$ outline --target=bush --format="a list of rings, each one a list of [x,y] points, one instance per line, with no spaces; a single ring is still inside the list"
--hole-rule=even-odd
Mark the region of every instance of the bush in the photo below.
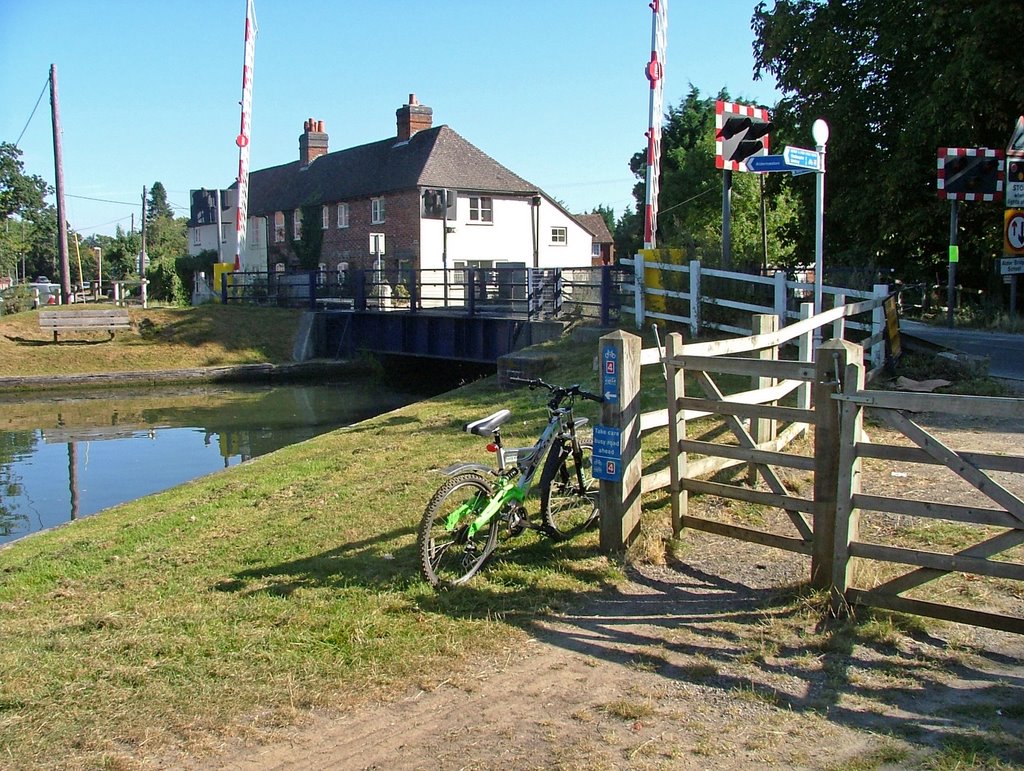
[[[17,285],[3,292],[2,297],[2,303],[0,303],[0,315],[4,315],[24,312],[33,308],[34,296],[32,288],[25,285]]]

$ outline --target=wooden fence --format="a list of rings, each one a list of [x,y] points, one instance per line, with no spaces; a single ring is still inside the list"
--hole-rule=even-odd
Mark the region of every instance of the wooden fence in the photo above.
[[[669,335],[665,352],[654,349],[640,350],[639,338],[620,331],[602,338],[602,356],[613,355],[622,364],[614,381],[602,381],[605,394],[610,384],[616,395],[602,407],[602,424],[621,430],[621,480],[602,483],[602,549],[620,551],[639,533],[640,494],[669,488],[674,536],[690,528],[808,555],[811,559],[810,580],[815,587],[831,590],[834,610],[853,604],[868,604],[1024,633],[1024,619],[969,609],[950,609],[947,604],[901,595],[953,570],[1024,581],[1024,565],[991,558],[1024,542],[1024,503],[984,473],[983,468],[1024,474],[1024,458],[955,452],[913,424],[905,412],[919,410],[1024,417],[1024,400],[909,394],[863,390],[871,374],[863,361],[863,348],[841,339],[828,340],[811,355],[813,333],[865,308],[843,306],[778,330],[774,315],[755,318],[756,334],[747,337],[684,345],[680,334]],[[945,503],[862,495],[863,457],[892,458],[945,465],[994,501],[997,508],[955,506]],[[860,541],[859,513],[862,509],[918,517],[945,519],[1003,530],[954,555]],[[772,529],[747,526],[698,516],[690,507],[689,494],[714,496],[783,510],[785,527]],[[892,448],[870,443],[863,430],[863,409],[879,408],[918,448]],[[854,560],[873,560],[917,566],[917,570],[878,586],[858,586],[852,581]],[[658,365],[664,371],[667,409],[641,414],[638,409],[641,367]],[[734,440],[728,444],[691,436],[692,421],[708,415],[719,416]],[[668,428],[667,457],[643,457],[640,435]],[[750,378],[755,388],[726,395],[717,379],[722,373]],[[783,451],[810,426],[815,427],[812,456]],[[781,470],[811,477],[811,497],[790,491]],[[720,471],[746,466],[745,479],[730,481],[708,479]],[[797,360],[778,359],[779,346],[797,340],[801,354]],[[688,384],[696,382],[701,394],[687,392]]]
[[[633,312],[637,329],[642,329],[649,318],[688,325],[692,336],[697,337],[703,330],[712,329],[742,336],[754,334],[753,326],[710,319],[710,310],[731,311],[736,321],[756,315],[771,314],[776,316],[780,328],[805,317],[802,305],[813,296],[813,282],[789,280],[784,272],[778,271],[769,276],[705,268],[696,260],[684,261],[681,250],[642,250],[631,259],[620,260],[621,264],[633,267],[633,283],[622,288],[633,293]],[[874,366],[880,366],[884,359],[884,312],[881,301],[890,294],[888,284],[875,284],[871,291],[829,286],[822,286],[823,309],[844,309],[838,317],[843,325],[843,336],[848,328],[859,336],[855,341],[870,350]],[[667,299],[687,308],[685,312],[669,313],[664,308]],[[861,310],[850,313],[847,302],[865,302]],[[716,279],[719,285],[717,291],[709,291],[706,279]],[[653,258],[665,253],[673,262],[660,262]],[[685,290],[668,288],[679,283],[685,284]],[[854,320],[857,316],[870,313],[866,319]]]

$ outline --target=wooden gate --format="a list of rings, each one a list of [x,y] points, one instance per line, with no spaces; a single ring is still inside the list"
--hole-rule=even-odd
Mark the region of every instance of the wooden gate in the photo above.
[[[847,366],[842,392],[832,397],[841,406],[839,471],[837,482],[832,587],[833,610],[842,611],[845,604],[861,604],[1024,634],[1024,618],[1000,612],[951,604],[949,596],[964,594],[952,586],[940,597],[934,582],[952,575],[954,581],[1010,580],[1024,582],[1024,564],[1010,560],[1024,558],[1024,550],[1018,548],[1024,541],[1024,501],[1008,487],[1024,490],[1024,460],[1022,456],[958,450],[939,440],[913,420],[910,413],[926,412],[1005,419],[1024,419],[1024,400],[1020,399],[872,391],[863,389],[863,371],[853,364]],[[866,477],[862,460],[869,458],[943,467],[976,489],[978,502],[968,505],[862,493]],[[875,534],[888,534],[893,541],[915,521],[955,523],[961,540],[974,539],[974,544],[964,547],[960,542],[949,552],[936,551],[926,542],[889,545],[865,538],[862,513],[875,519]],[[909,446],[889,446],[865,441],[862,428],[864,409],[911,441]],[[854,567],[865,561],[899,566],[903,572],[877,579],[871,587],[857,580]],[[1004,477],[1002,482],[993,477],[993,471]],[[917,597],[905,596],[916,589]]]

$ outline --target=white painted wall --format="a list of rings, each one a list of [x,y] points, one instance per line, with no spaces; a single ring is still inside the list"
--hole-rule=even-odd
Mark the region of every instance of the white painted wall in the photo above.
[[[240,256],[241,267],[242,271],[267,271],[267,219],[262,217],[248,217],[246,248]],[[188,239],[190,255],[197,255],[205,250],[218,251],[217,224],[189,228]],[[222,262],[233,263],[237,244],[234,221],[236,210],[234,207],[224,211],[225,220],[222,224],[223,242],[221,246]],[[197,244],[196,233],[199,237]]]
[[[533,207],[529,199],[493,197],[493,223],[473,222],[469,221],[469,196],[459,193],[455,221],[449,220],[447,225],[455,230],[447,236],[448,265],[451,269],[458,262],[486,260],[532,265],[533,257]],[[591,265],[592,235],[547,198],[542,197],[540,212],[539,267],[582,267]],[[443,240],[443,220],[420,219],[420,263],[422,269],[438,269],[442,267]],[[563,245],[551,243],[552,227],[565,227],[568,241]]]

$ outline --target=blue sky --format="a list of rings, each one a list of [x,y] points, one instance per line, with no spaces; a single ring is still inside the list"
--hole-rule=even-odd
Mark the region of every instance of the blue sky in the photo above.
[[[309,2],[255,0],[260,33],[256,42],[251,168],[256,169],[296,160],[303,123],[310,116],[324,121],[333,151],[393,136],[396,110],[412,94],[433,109],[434,125],[447,124],[492,157],[580,213],[604,203],[620,214],[631,202],[630,156],[645,145],[649,92],[643,72],[650,53],[651,15],[647,0],[421,0]],[[178,214],[187,215],[189,189],[230,185],[236,174],[245,0],[133,0],[0,0],[0,141],[17,141],[46,82],[51,63],[57,64],[68,220],[80,233],[113,233],[118,223],[127,230],[134,210],[137,223],[143,186],[162,181]],[[779,97],[771,81],[754,82],[750,18],[757,2],[670,0],[665,105],[678,104],[692,83],[708,96],[722,89],[769,106]],[[54,181],[49,101],[45,93],[20,142],[26,172]]]

